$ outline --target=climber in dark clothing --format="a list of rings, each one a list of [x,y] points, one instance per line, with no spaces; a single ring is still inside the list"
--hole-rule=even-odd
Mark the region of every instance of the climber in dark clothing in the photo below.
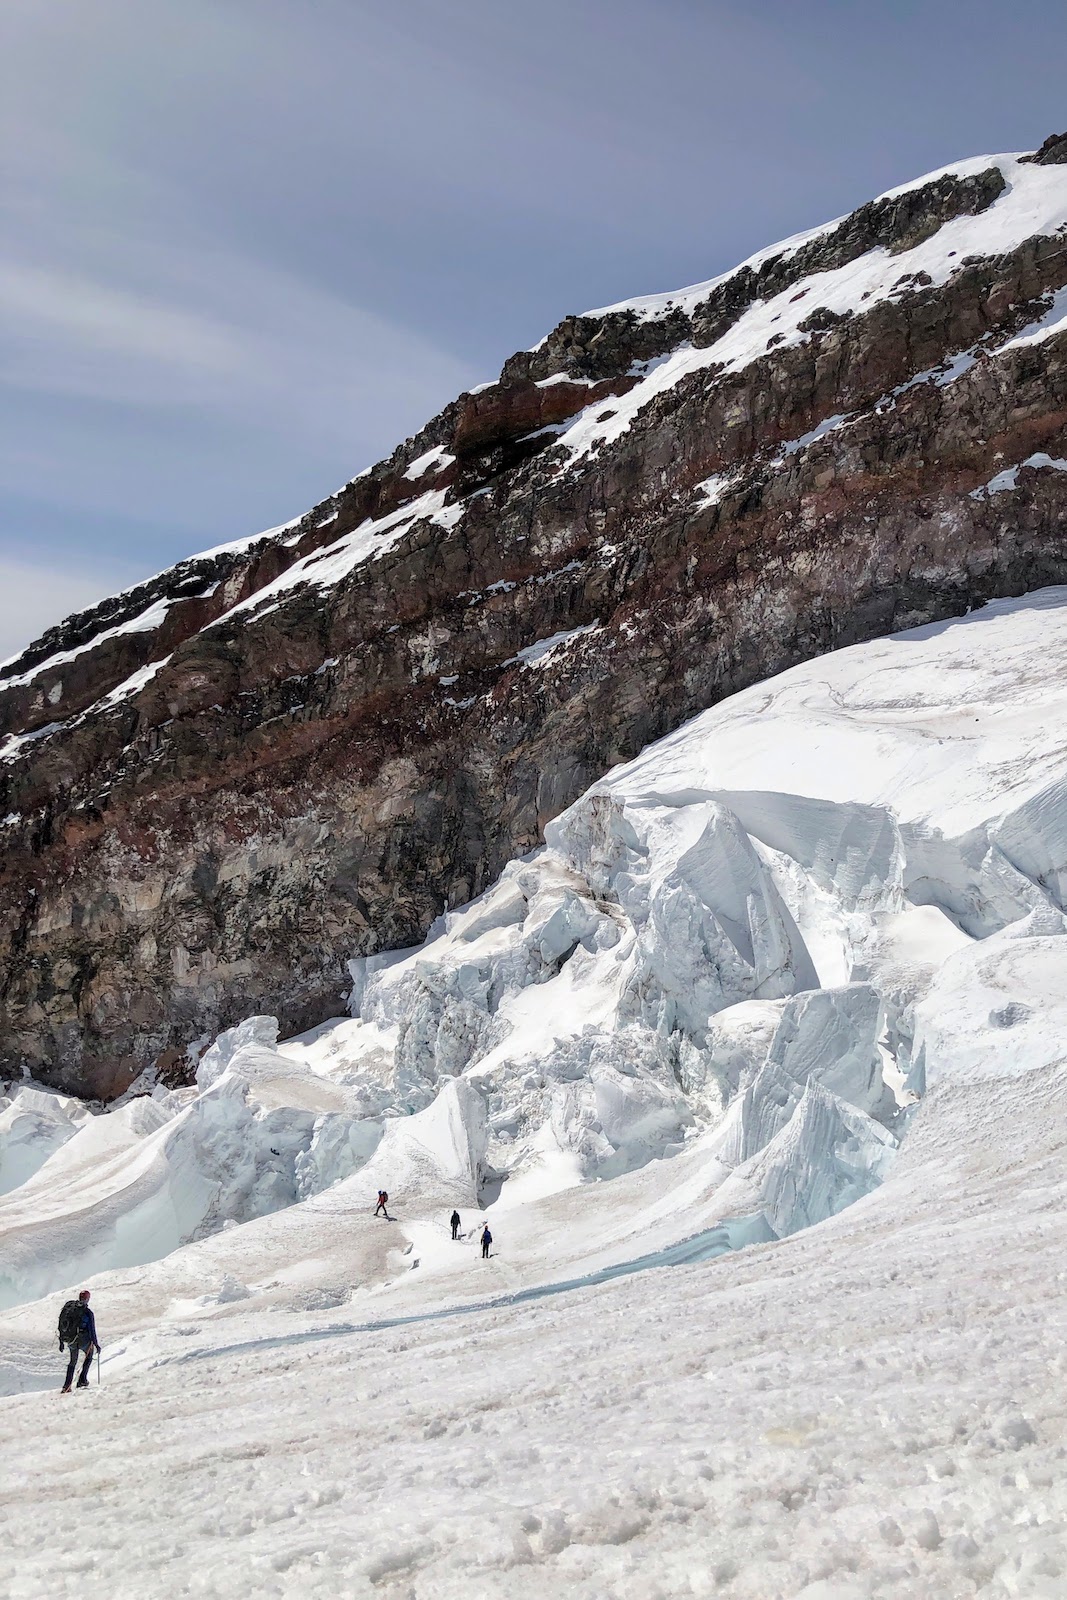
[[[383,1215],[388,1219],[388,1213],[387,1209],[388,1199],[388,1193],[383,1190],[378,1191],[377,1204],[374,1216]]]
[[[461,1219],[458,1211],[454,1210],[450,1219],[451,1223],[452,1239],[455,1240],[457,1239],[461,1223]]]
[[[74,1374],[79,1354],[84,1352],[84,1360],[77,1384],[77,1388],[88,1387],[88,1375],[94,1351],[99,1351],[100,1347],[97,1337],[94,1314],[89,1306],[90,1292],[84,1289],[78,1296],[81,1316],[80,1326],[69,1346],[69,1362],[64,1385],[61,1392],[66,1393],[71,1391]]]
[[[490,1254],[490,1249],[492,1242],[492,1236],[488,1225],[486,1225],[481,1236],[482,1250],[482,1259],[488,1258]]]

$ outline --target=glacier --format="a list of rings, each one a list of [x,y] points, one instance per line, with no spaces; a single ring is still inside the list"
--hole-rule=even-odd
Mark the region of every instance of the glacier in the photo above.
[[[351,961],[350,1015],[283,1042],[271,1017],[252,1018],[222,1035],[200,1059],[194,1088],[171,1090],[143,1079],[115,1110],[98,1112],[30,1085],[14,1085],[0,1110],[5,1195],[0,1196],[0,1307],[32,1300],[99,1272],[141,1265],[330,1193],[333,1205],[385,1186],[410,1222],[457,1202],[491,1216],[572,1187],[624,1180],[650,1164],[700,1174],[700,1205],[668,1213],[676,1233],[734,1221],[741,1237],[783,1238],[869,1193],[885,1176],[931,1081],[1033,1065],[1062,973],[1067,840],[1063,798],[1067,753],[1053,731],[1067,646],[1067,591],[1053,589],[823,658],[730,698],[606,776],[546,828],[544,847],[513,863],[475,903],[443,915],[421,947]],[[637,1254],[646,1218],[621,1228],[615,1255]]]
[[[185,1089],[143,1080],[106,1111],[18,1082],[0,1100],[0,1422],[35,1425],[59,1380],[49,1341],[59,1301],[87,1282],[105,1338],[100,1397],[134,1455],[140,1396],[166,1396],[170,1429],[225,1405],[239,1437],[262,1436],[271,1495],[238,1467],[224,1499],[188,1436],[188,1525],[171,1558],[199,1594],[237,1593],[203,1560],[222,1538],[254,1550],[252,1592],[343,1594],[601,1594],[581,1551],[629,1550],[611,1591],[638,1600],[678,1593],[877,1600],[884,1595],[1050,1596],[1060,1592],[1059,1400],[1038,1403],[1035,1371],[1063,1373],[1042,1314],[1046,1254],[1063,1242],[1062,1108],[1067,1014],[1067,589],[1051,589],[820,658],[722,702],[594,784],[479,900],[443,914],[421,947],[352,960],[349,1015],[284,1041],[272,1017],[251,1017],[210,1044]],[[361,1442],[361,1414],[403,1482],[422,1485],[423,1462],[490,1498],[489,1510],[456,1512],[465,1555],[435,1497],[359,1518],[338,1453],[322,1442],[334,1404]],[[1021,1450],[1040,1493],[1029,1523],[998,1479]],[[509,1424],[481,1475],[478,1381]],[[551,1414],[583,1475],[552,1497],[553,1452]],[[55,1573],[54,1558],[20,1527],[21,1572]],[[295,1431],[303,1438],[310,1500],[280,1466]],[[776,1500],[755,1542],[743,1518],[755,1495]],[[640,1449],[612,1445],[623,1411],[640,1420]],[[147,1552],[125,1590],[148,1593],[160,1579]],[[104,1593],[102,1546],[79,1589]],[[953,1401],[951,1338],[969,1350]],[[496,1239],[490,1262],[474,1255],[485,1219]],[[377,1188],[389,1190],[391,1222],[371,1216]],[[248,1413],[270,1371],[270,1414]],[[137,1513],[159,1533],[166,1511],[152,1503]],[[864,1539],[832,1523],[845,1504]],[[454,1205],[464,1220],[454,1245],[445,1221]],[[329,1533],[288,1538],[318,1516]],[[535,1384],[555,1396],[542,1416]],[[156,1411],[147,1430],[165,1452]]]

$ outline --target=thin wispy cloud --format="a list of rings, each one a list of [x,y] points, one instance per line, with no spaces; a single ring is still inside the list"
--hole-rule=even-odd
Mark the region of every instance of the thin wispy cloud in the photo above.
[[[848,210],[882,189],[969,152],[1030,146],[1061,123],[1067,35],[1055,0],[1017,0],[1008,13],[992,0],[904,0],[892,7],[693,0],[543,0],[535,9],[482,0],[381,5],[378,0],[186,0],[180,7],[116,0],[5,0],[0,64],[0,553],[60,571],[115,563],[142,571],[296,514],[410,433],[463,387],[491,376],[511,350],[540,338],[564,313],[709,277],[767,242]]]
[[[439,350],[418,334],[264,264],[223,251],[186,250],[174,272],[169,252],[126,242],[109,281],[81,272],[57,270],[0,258],[0,316],[7,324],[0,379],[11,387],[141,406],[189,406],[214,411],[244,407],[266,427],[274,422],[288,433],[334,431],[350,440],[362,409],[424,403],[471,380],[476,369]],[[152,297],[122,280],[132,269],[157,290]]]
[[[98,282],[82,274],[0,260],[0,316],[9,316],[13,352],[8,354],[2,376],[5,382],[37,388],[63,383],[62,377],[49,377],[47,361],[69,353],[75,362],[80,354],[146,363],[171,371],[213,375],[232,371],[241,365],[241,349],[225,326],[204,316]]]

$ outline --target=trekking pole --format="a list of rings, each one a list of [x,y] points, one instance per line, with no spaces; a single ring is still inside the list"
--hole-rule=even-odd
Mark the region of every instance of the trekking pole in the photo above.
[[[100,1372],[100,1350],[97,1346],[96,1359],[98,1378],[98,1387],[101,1381]]]

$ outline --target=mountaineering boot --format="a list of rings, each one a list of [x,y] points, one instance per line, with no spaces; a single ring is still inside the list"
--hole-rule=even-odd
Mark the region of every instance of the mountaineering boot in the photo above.
[[[77,1389],[89,1387],[89,1380],[85,1377],[80,1377],[76,1385]]]
[[[68,1383],[62,1388],[60,1392],[64,1394],[71,1392],[71,1385]]]

